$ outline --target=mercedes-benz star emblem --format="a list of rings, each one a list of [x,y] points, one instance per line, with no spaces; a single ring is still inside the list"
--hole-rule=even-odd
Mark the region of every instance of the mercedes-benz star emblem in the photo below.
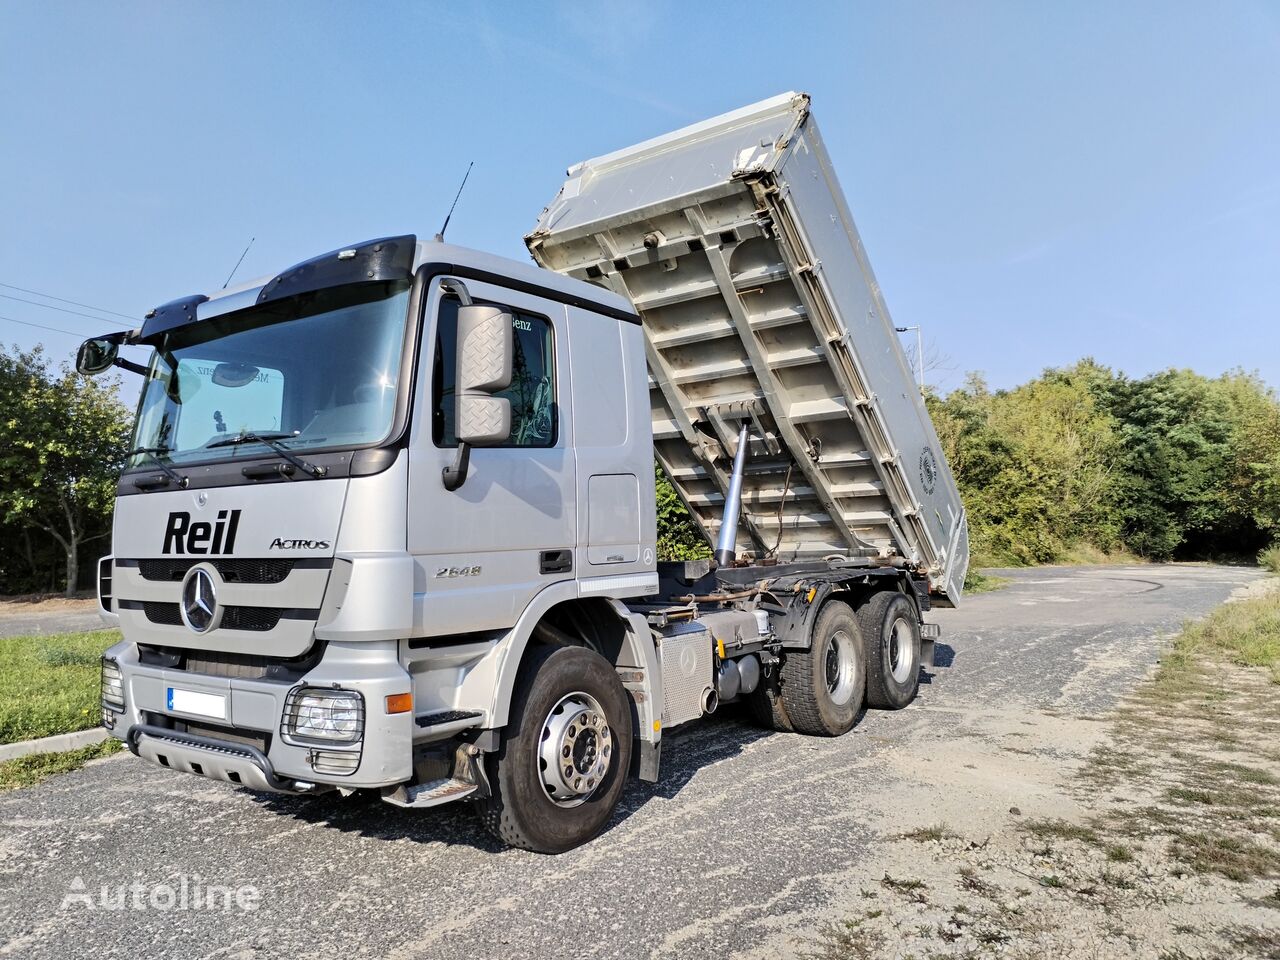
[[[209,571],[201,567],[195,567],[188,574],[183,584],[181,610],[184,621],[193,632],[202,633],[209,631],[214,625],[217,611],[217,602],[214,581]]]

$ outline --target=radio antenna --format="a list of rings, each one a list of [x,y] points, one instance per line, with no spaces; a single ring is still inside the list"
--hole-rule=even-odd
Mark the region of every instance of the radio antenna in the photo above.
[[[472,167],[474,166],[474,161],[471,161],[463,178],[456,195],[440,230],[435,236],[434,240],[437,242],[443,242],[445,232],[447,229],[450,219],[467,181]]]
[[[229,284],[241,265],[251,246],[256,238],[252,237],[246,246],[235,266],[229,275],[222,289],[226,289]]]

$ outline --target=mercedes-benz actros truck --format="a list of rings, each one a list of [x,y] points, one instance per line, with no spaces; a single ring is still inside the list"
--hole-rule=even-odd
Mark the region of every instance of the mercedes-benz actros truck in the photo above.
[[[118,485],[111,554],[98,567],[100,611],[124,636],[102,659],[102,723],[136,755],[158,765],[263,791],[299,794],[370,789],[399,807],[424,808],[467,798],[502,841],[553,853],[587,842],[607,825],[629,778],[659,779],[663,734],[735,702],[772,729],[829,737],[850,731],[864,707],[901,708],[912,702],[938,630],[922,618],[932,604],[959,602],[967,561],[965,513],[804,96],[788,94],[576,166],[526,240],[536,266],[406,235],[337,249],[236,289],[186,296],[151,310],[138,328],[87,340],[76,359],[82,374],[123,366],[143,374],[133,447]],[[654,457],[707,539],[707,561],[658,562]],[[146,367],[118,357],[124,343],[153,349]]]

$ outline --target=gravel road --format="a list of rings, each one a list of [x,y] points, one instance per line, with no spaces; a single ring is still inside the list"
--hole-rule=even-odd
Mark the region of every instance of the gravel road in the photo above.
[[[830,905],[832,878],[848,871],[894,824],[892,797],[916,808],[930,799],[888,760],[920,741],[946,741],[970,711],[992,706],[1037,717],[1098,715],[1154,666],[1164,637],[1261,575],[1253,569],[1195,565],[1006,570],[1012,585],[932,616],[943,628],[937,663],[915,704],[900,713],[870,712],[851,734],[833,741],[764,733],[726,714],[666,741],[661,785],[633,785],[609,831],[587,847],[554,858],[500,849],[462,807],[411,813],[365,798],[277,799],[151,767],[126,753],[34,788],[0,795],[0,956],[211,957],[701,957],[761,951],[765,942],[781,943],[784,956],[801,946]],[[165,885],[178,891],[208,884],[257,889],[256,910],[106,909],[63,897],[83,891],[97,901],[103,884]]]
[[[0,639],[18,636],[42,635],[106,629],[98,614],[96,598],[79,600],[55,600],[32,603],[10,601],[0,602]]]

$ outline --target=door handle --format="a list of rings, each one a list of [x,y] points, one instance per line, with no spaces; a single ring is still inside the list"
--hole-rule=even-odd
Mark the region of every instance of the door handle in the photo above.
[[[540,574],[549,574],[566,573],[572,571],[572,550],[553,550],[543,551],[540,556]]]

